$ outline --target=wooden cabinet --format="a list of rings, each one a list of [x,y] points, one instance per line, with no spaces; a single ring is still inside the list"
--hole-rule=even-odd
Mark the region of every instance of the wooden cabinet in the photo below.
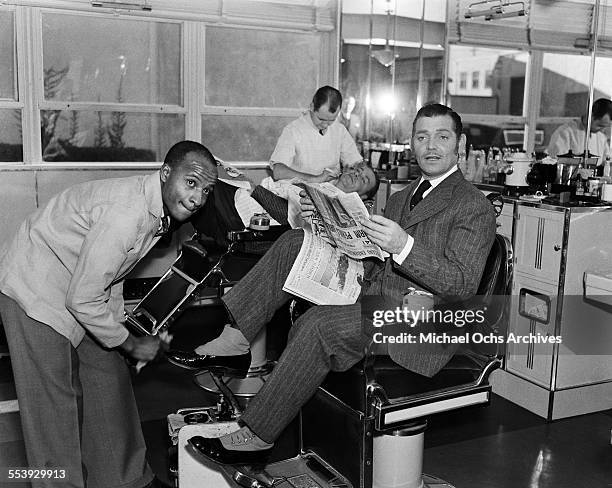
[[[557,419],[612,408],[612,313],[606,308],[584,296],[583,283],[585,273],[609,264],[609,258],[612,254],[612,207],[556,207],[547,205],[516,202],[514,213],[514,270],[505,367],[492,376],[494,392],[548,419]]]

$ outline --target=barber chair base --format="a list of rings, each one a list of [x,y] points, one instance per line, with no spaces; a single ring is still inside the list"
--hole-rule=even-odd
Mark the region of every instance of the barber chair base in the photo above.
[[[222,377],[225,383],[235,396],[242,398],[250,398],[256,395],[266,381],[273,368],[275,363],[266,360],[266,342],[267,334],[265,326],[258,334],[251,345],[251,350],[252,360],[246,378],[236,378]],[[195,373],[194,380],[198,386],[211,393],[220,393],[211,376],[205,371]]]
[[[424,433],[428,422],[422,421],[411,426],[382,435],[375,436],[373,440],[373,488],[455,488],[443,480],[422,473],[424,442]]]
[[[259,487],[264,488],[272,486],[276,488],[353,488],[352,484],[314,453],[306,452],[292,458],[270,464],[261,469],[256,469],[245,466],[222,466],[204,458],[189,445],[188,440],[195,435],[214,436],[220,436],[238,429],[236,422],[217,424],[206,424],[186,425],[179,431],[178,444],[178,480],[180,488],[199,488],[203,487],[228,488],[234,488],[242,486],[255,488]]]
[[[274,362],[268,362],[264,365],[257,368],[250,368],[245,378],[232,378],[224,377],[225,383],[235,396],[243,398],[250,398],[256,395],[266,381],[274,366]],[[209,392],[217,394],[219,391],[208,371],[202,371],[194,374],[194,380],[198,386]]]

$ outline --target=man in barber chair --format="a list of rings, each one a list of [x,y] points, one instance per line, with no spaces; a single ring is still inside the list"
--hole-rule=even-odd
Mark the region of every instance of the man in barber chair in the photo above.
[[[299,215],[299,188],[294,185],[296,180],[274,181],[267,177],[263,185],[251,185],[247,190],[244,179],[237,183],[230,179],[220,176],[217,184],[206,204],[200,212],[191,219],[192,224],[197,230],[224,245],[228,231],[242,229],[249,226],[250,219],[255,213],[267,212],[273,220],[272,224],[289,225],[295,222],[288,215]],[[345,192],[357,192],[363,200],[373,199],[379,187],[379,180],[372,168],[364,163],[359,163],[353,166],[345,168],[341,174],[330,183]]]
[[[412,141],[416,157],[423,174],[419,180],[391,197],[387,204],[386,216],[373,216],[362,224],[370,239],[391,255],[383,262],[368,263],[360,300],[353,305],[333,306],[313,306],[300,316],[291,330],[287,346],[265,385],[250,402],[240,419],[240,430],[216,439],[197,436],[189,441],[198,451],[215,462],[230,464],[245,464],[265,461],[276,439],[331,371],[344,371],[361,359],[372,335],[372,312],[377,309],[392,309],[402,305],[405,294],[411,289],[427,291],[438,297],[454,300],[467,298],[475,294],[495,235],[495,217],[492,207],[479,190],[465,180],[457,167],[458,153],[465,143],[460,116],[446,106],[432,103],[420,109],[413,124]],[[300,248],[303,237],[301,229],[284,234],[258,263],[223,299],[232,323],[226,326],[220,336],[202,347],[209,369],[225,363],[232,356],[238,361],[249,352],[249,344],[278,308],[293,297],[281,289]],[[390,356],[401,365],[419,374],[431,377],[448,362],[456,349],[446,344],[438,348],[428,343],[426,350],[419,350],[419,344],[389,349]],[[313,205],[304,197],[302,202],[303,216],[308,217]]]

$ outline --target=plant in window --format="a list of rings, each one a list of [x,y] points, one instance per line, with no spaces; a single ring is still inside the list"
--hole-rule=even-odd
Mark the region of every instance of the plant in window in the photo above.
[[[102,112],[97,112],[97,122],[96,126],[94,130],[94,147],[99,148],[107,146],[107,134],[106,127],[103,121]],[[100,102],[100,95],[98,95],[98,102]]]
[[[116,111],[111,113],[111,122],[108,128],[108,136],[111,148],[125,148],[125,143],[123,140],[123,136],[127,121],[125,112],[120,112]],[[123,101],[122,96],[123,82],[126,71],[126,63],[125,58],[121,56],[122,61],[121,66],[121,72],[117,94],[116,102],[120,103]]]
[[[55,132],[58,120],[61,115],[61,110],[49,110],[41,112],[41,137],[43,156],[48,152],[49,146],[55,136]],[[69,70],[68,65],[65,68],[59,69],[52,67],[45,69],[43,78],[44,84],[44,98],[47,100],[55,98],[60,86]]]

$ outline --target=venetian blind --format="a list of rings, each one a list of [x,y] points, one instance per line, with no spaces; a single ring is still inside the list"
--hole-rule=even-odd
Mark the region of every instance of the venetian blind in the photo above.
[[[474,10],[483,10],[490,6],[499,5],[500,1],[478,2],[471,0],[449,0],[448,7],[449,41],[470,44],[536,48],[555,51],[583,51],[588,49],[588,37],[592,27],[595,0],[528,0],[522,1],[512,0],[512,5],[506,10],[516,10],[522,6],[526,15],[514,17],[499,18],[488,21],[482,16],[464,18],[470,7]],[[612,33],[612,22],[609,32]]]

